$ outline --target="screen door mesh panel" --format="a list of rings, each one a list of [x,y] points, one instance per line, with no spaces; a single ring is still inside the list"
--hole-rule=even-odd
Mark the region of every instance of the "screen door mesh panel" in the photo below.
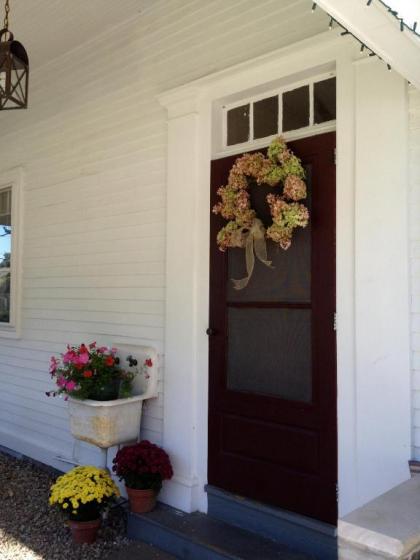
[[[311,309],[253,308],[239,308],[231,307],[228,311],[228,342],[227,387],[231,390],[271,395],[290,400],[310,402],[312,390],[311,357]]]

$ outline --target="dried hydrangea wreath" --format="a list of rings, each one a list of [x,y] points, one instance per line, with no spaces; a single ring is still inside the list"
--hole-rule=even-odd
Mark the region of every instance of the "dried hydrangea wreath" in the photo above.
[[[254,251],[257,258],[267,266],[271,267],[271,262],[267,260],[266,238],[271,239],[286,251],[291,245],[294,229],[307,226],[309,219],[309,212],[306,206],[298,202],[306,198],[305,173],[300,160],[288,147],[283,138],[278,137],[270,145],[266,156],[261,153],[245,154],[236,160],[230,171],[227,185],[219,188],[217,192],[221,199],[213,208],[213,212],[222,216],[229,223],[218,232],[217,241],[220,250],[224,251],[230,247],[246,248],[246,258],[247,276],[240,280],[233,280],[236,289],[242,289],[247,285],[252,274],[255,262]],[[249,188],[249,179],[254,180],[258,185],[283,186],[282,195],[270,194],[266,197],[272,217],[272,224],[266,229],[251,206]]]

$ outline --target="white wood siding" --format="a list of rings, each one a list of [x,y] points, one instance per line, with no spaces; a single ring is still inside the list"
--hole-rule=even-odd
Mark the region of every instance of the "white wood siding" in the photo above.
[[[410,244],[411,278],[411,291],[412,295],[411,308],[412,352],[412,388],[413,410],[413,458],[420,461],[420,91],[412,88],[409,93],[409,168],[410,190],[410,203],[409,207],[410,217]]]
[[[164,349],[166,115],[155,99],[158,93],[204,75],[270,51],[325,30],[329,19],[318,10],[312,15],[307,0],[229,0],[162,0],[144,14],[31,72],[29,110],[0,115],[0,172],[21,165],[26,174],[23,261],[22,339],[13,340],[0,339],[0,444],[63,468],[67,465],[55,459],[55,455],[70,456],[74,442],[69,433],[65,402],[43,396],[49,388],[48,363],[50,355],[62,351],[65,344],[96,340],[104,344],[123,342],[155,345],[163,357]],[[161,442],[163,417],[163,370],[162,366],[159,398],[147,404],[142,423],[142,436]],[[83,444],[77,451],[77,458],[94,460],[93,449]]]

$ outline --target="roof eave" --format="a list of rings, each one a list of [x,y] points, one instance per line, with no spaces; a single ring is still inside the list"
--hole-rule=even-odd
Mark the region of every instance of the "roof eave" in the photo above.
[[[410,30],[401,31],[397,21],[381,4],[373,2],[369,7],[365,1],[343,0],[317,0],[317,4],[332,17],[357,37],[363,43],[372,50],[394,69],[420,90],[420,40]]]

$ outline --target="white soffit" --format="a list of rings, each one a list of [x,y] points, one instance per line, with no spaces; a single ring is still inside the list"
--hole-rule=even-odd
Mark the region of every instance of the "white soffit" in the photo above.
[[[363,42],[387,63],[420,90],[420,39],[407,29],[401,33],[398,20],[393,17],[380,2],[373,0],[369,7],[366,0],[317,0],[318,5]],[[407,22],[410,26],[413,22]]]
[[[315,14],[311,14],[311,0],[263,0],[259,14],[252,0],[176,0],[11,0],[10,27],[16,38],[24,44],[29,56],[31,71],[84,45],[97,36],[114,32],[123,37],[125,22],[139,21],[139,38],[144,38],[149,34],[164,37],[165,29],[168,34],[168,42],[174,40],[175,35],[182,36],[185,27],[186,37],[202,24],[203,18],[216,17],[219,12],[222,19],[224,13],[234,13],[235,4],[239,11],[235,16],[229,15],[231,21],[243,26],[241,8],[250,13],[250,17],[255,17],[255,27],[260,20],[265,22],[266,14],[273,4],[272,17],[267,30],[267,40],[277,39],[276,48],[281,48],[318,34],[327,30],[328,20],[323,10],[317,10]],[[2,18],[1,7],[5,0],[0,0],[0,18]],[[173,19],[168,22],[168,14],[173,14]],[[252,20],[249,20],[249,28],[252,33]],[[81,51],[76,56],[84,57]],[[215,61],[211,65],[221,65]]]

